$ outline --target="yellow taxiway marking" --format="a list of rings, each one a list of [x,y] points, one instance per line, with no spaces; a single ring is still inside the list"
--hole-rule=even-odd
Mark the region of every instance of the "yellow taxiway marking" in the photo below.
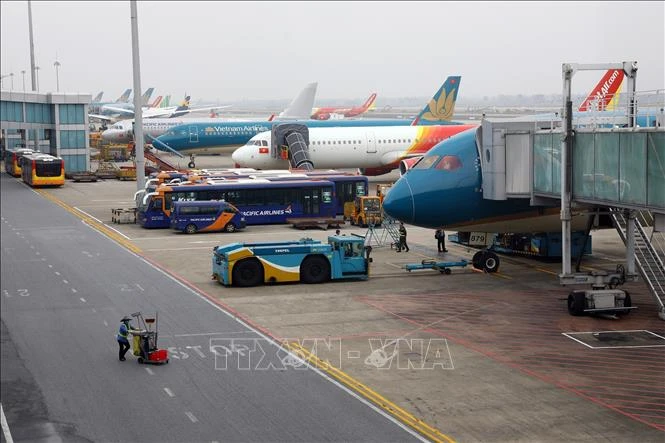
[[[429,425],[385,398],[339,369],[334,367],[327,361],[321,360],[297,343],[293,342],[284,344],[284,346],[296,355],[319,369],[324,371],[333,378],[370,401],[400,421],[429,439],[434,442],[441,443],[445,442],[450,443],[455,442],[452,438],[444,434],[437,429]]]
[[[35,191],[47,199],[60,206],[69,212],[82,220],[87,224],[101,233],[110,238],[131,251],[135,253],[139,253],[142,251],[139,248],[109,227],[80,211],[75,210],[75,209],[44,190],[36,189]]]

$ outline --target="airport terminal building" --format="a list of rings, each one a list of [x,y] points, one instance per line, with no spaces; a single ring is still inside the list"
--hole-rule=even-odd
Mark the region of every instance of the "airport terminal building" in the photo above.
[[[3,150],[25,147],[63,158],[66,173],[90,170],[89,130],[88,109],[91,99],[91,94],[22,92],[2,90],[0,94],[0,142]]]

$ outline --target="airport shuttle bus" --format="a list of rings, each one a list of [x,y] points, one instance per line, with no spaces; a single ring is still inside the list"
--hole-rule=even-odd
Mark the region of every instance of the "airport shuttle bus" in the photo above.
[[[5,171],[14,177],[22,177],[21,160],[22,156],[31,154],[35,151],[27,148],[21,148],[19,149],[6,151],[4,160],[5,166]]]
[[[21,158],[22,180],[27,184],[33,187],[44,186],[62,186],[65,182],[65,174],[64,159],[52,156],[48,154],[34,153],[26,155]]]
[[[245,219],[237,208],[231,204],[223,201],[178,201],[173,203],[170,220],[171,228],[190,234],[198,232],[217,232],[222,231],[230,233],[240,229],[244,229],[246,225]]]
[[[263,179],[240,179],[217,182],[213,184],[168,186],[164,185],[158,187],[155,192],[145,194],[137,208],[138,223],[145,228],[169,228],[174,202],[187,201],[224,201],[233,204],[241,213],[248,225],[286,223],[286,219],[321,217],[334,218],[336,210],[333,182],[323,179],[310,179],[279,181]]]

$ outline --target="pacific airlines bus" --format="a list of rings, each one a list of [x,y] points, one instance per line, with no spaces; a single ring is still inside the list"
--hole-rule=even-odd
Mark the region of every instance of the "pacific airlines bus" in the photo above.
[[[33,153],[28,155],[24,155],[21,160],[21,168],[22,180],[27,184],[33,187],[44,186],[62,186],[65,182],[65,173],[64,160],[59,157],[55,157],[48,154],[38,153]]]
[[[14,177],[21,177],[21,160],[22,156],[34,153],[34,151],[28,148],[18,148],[20,149],[6,151],[4,160],[5,166],[5,171]]]
[[[171,213],[170,224],[173,229],[192,234],[199,232],[217,232],[222,231],[230,233],[245,228],[246,224],[245,219],[237,208],[231,204],[223,201],[178,201],[173,203],[173,209]]]
[[[174,203],[182,201],[224,201],[233,204],[245,218],[247,225],[286,223],[286,219],[295,218],[328,217],[333,219],[336,214],[337,202],[334,194],[335,184],[327,179],[310,179],[279,181],[273,181],[266,179],[241,179],[218,182],[214,184],[166,186],[157,187],[156,192],[145,194],[137,208],[138,222],[143,228],[169,228]]]

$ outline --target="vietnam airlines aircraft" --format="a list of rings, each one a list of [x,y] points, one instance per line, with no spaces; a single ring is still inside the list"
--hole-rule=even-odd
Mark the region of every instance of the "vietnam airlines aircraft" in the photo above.
[[[330,107],[314,108],[313,113],[310,118],[318,120],[326,120],[332,117],[353,117],[358,116],[368,111],[374,103],[377,95],[376,93],[372,93],[368,99],[363,105],[352,107]]]
[[[465,131],[435,146],[424,155],[420,161],[397,181],[386,195],[383,204],[384,210],[391,216],[406,223],[429,228],[453,228],[460,232],[555,232],[561,230],[560,207],[532,207],[528,199],[491,200],[483,198],[483,187],[478,145],[481,129],[477,127]],[[585,213],[573,214],[572,226],[575,231],[585,229],[589,215]]]
[[[421,156],[438,143],[454,135],[476,126],[476,125],[431,125],[425,126],[325,127],[313,127],[309,129],[309,157],[315,169],[358,168],[363,175],[382,175],[399,167],[400,161],[412,157]],[[244,146],[236,150],[231,156],[237,167],[249,167],[259,169],[289,169],[289,160],[273,157],[270,148],[272,133],[268,131],[256,135]]]
[[[270,131],[274,122],[257,122],[229,122],[223,125],[212,125],[208,123],[201,123],[185,125],[172,128],[165,134],[153,141],[153,147],[162,151],[183,154],[214,153],[231,152],[236,148],[242,146],[258,133],[266,131]],[[453,111],[461,76],[450,76],[443,84],[417,117],[421,126],[428,124],[444,125],[448,124],[455,125],[459,124],[450,121]],[[366,127],[389,126],[406,126],[413,125],[413,121],[406,119],[373,119],[369,120],[338,119],[329,120],[303,120],[297,122],[310,127]]]
[[[153,139],[162,135],[172,128],[182,125],[190,126],[199,123],[203,124],[207,126],[228,123],[230,119],[222,119],[202,118],[198,119],[168,118],[148,118],[143,120],[143,126],[145,141],[149,144]],[[298,119],[307,118],[312,108],[316,92],[317,82],[306,84],[305,87],[280,114],[280,119]],[[102,138],[112,143],[128,143],[133,140],[133,119],[126,119],[116,123],[102,133]],[[252,122],[245,121],[243,122],[250,125],[258,122]],[[170,96],[167,96],[166,101],[168,102]],[[163,149],[161,150],[170,151],[170,149]]]

